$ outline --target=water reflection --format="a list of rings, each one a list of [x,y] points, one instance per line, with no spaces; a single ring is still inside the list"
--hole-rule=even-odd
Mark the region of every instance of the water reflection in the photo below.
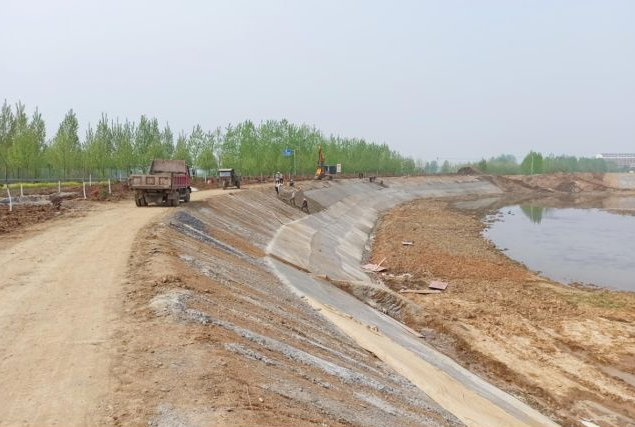
[[[495,221],[484,231],[484,235],[500,248],[505,248],[507,256],[522,262],[534,271],[541,271],[547,276],[564,283],[579,282],[626,290],[635,291],[635,263],[632,258],[635,251],[635,216],[616,215],[605,210],[570,208],[545,208],[528,205],[503,207],[495,217],[503,221]]]
[[[534,223],[539,225],[542,221],[544,214],[548,214],[552,209],[550,208],[546,208],[538,206],[528,205],[520,205],[521,211]]]

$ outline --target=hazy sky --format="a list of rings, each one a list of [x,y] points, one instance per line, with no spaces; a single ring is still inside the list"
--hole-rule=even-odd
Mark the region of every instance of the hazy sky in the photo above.
[[[635,151],[635,1],[631,0],[369,1],[98,1],[0,1],[0,100],[25,103],[29,112],[37,105],[44,115],[51,138],[67,109],[74,108],[82,125],[97,122],[102,112],[136,121],[142,113],[169,123],[175,133],[199,123],[208,130],[247,119],[258,121],[273,118],[314,124],[325,132],[385,142],[405,154],[425,159],[469,159],[506,153],[522,155],[532,148],[545,153],[588,155],[609,151]]]

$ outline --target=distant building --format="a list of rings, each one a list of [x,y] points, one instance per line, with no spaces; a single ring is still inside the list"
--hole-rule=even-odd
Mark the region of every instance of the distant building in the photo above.
[[[635,153],[603,153],[597,155],[596,158],[603,159],[608,162],[616,164],[619,168],[630,169],[635,169]]]

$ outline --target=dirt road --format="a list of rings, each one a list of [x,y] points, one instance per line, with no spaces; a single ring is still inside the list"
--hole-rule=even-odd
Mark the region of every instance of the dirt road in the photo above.
[[[109,383],[109,361],[111,334],[117,321],[116,311],[120,306],[122,286],[126,279],[126,268],[131,246],[139,230],[150,221],[170,211],[161,207],[136,208],[131,200],[112,204],[97,205],[85,216],[51,224],[43,230],[21,238],[4,239],[0,252],[0,383],[0,425],[96,425],[93,415],[102,403],[101,395]],[[193,193],[194,201],[222,193],[222,189]]]

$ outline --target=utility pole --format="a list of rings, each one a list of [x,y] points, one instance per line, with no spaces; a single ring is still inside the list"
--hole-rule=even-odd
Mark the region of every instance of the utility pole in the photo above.
[[[531,151],[531,164],[530,175],[533,175],[534,165],[533,167],[534,161],[534,153],[535,152]]]

